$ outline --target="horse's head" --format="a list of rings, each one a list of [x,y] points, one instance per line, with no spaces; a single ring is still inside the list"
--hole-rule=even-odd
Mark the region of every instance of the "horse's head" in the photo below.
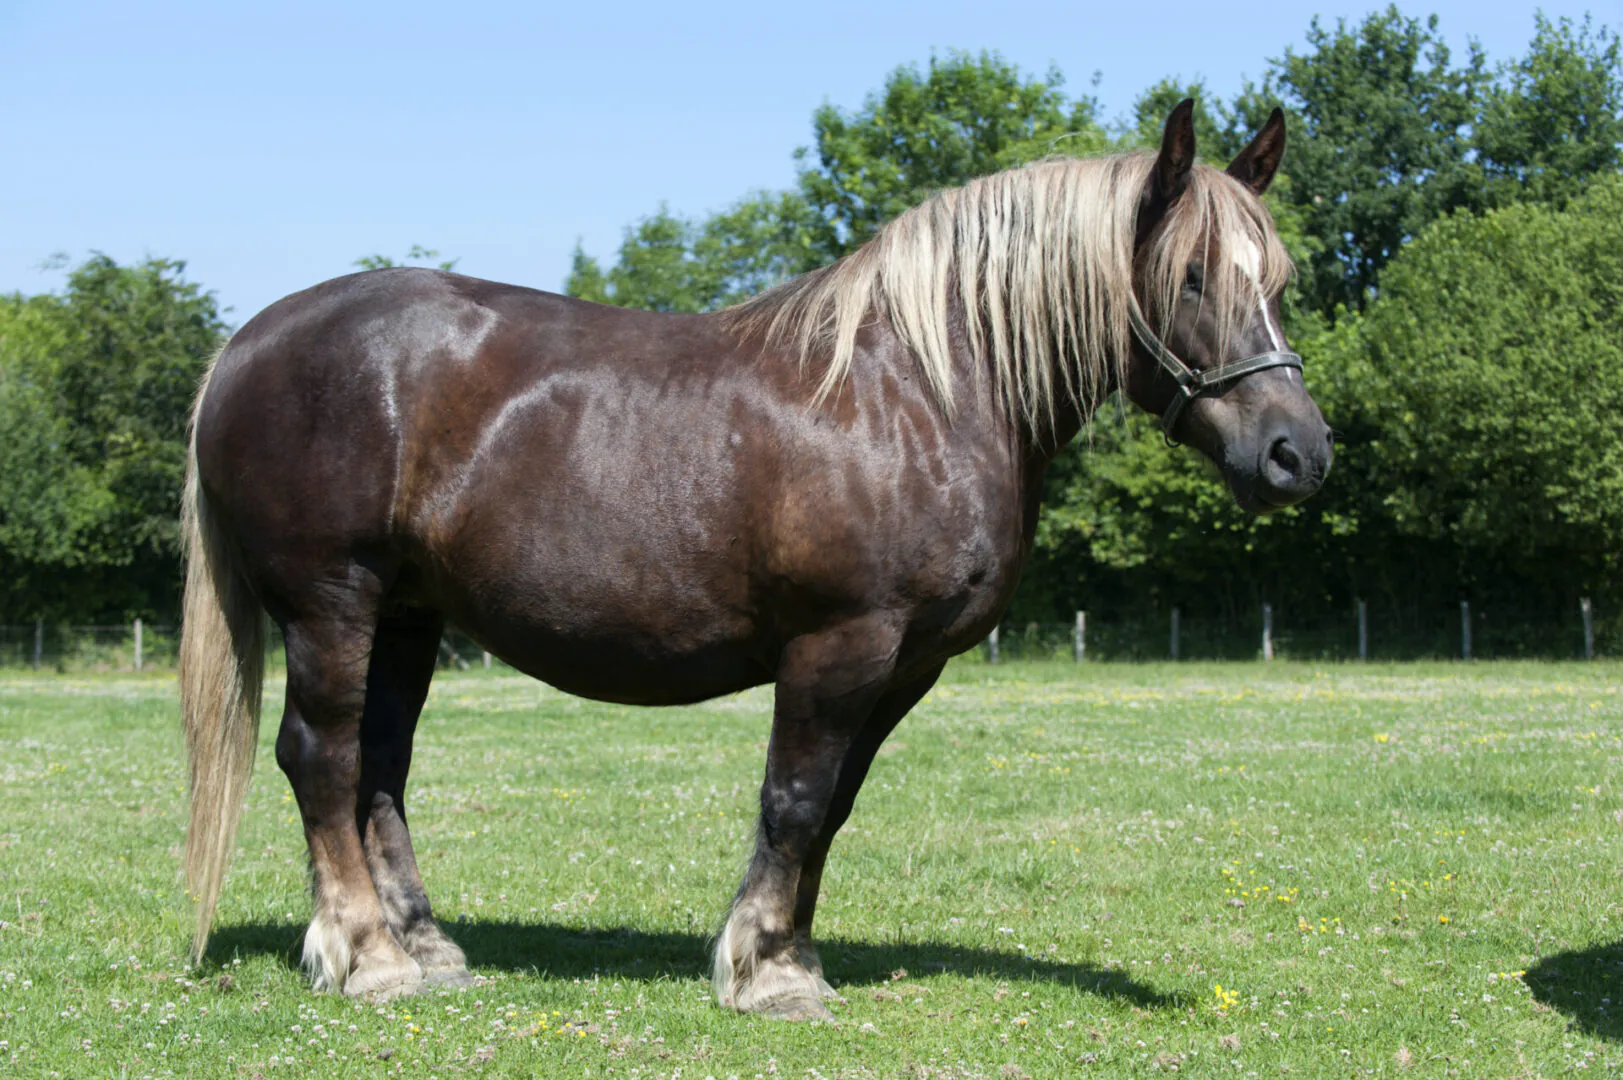
[[[1126,372],[1126,392],[1139,407],[1161,415],[1167,440],[1187,443],[1219,465],[1240,507],[1261,514],[1302,501],[1318,490],[1331,466],[1331,432],[1304,385],[1300,359],[1288,349],[1281,327],[1279,301],[1290,267],[1260,196],[1275,176],[1285,145],[1284,117],[1278,109],[1225,172],[1194,164],[1193,101],[1185,100],[1169,115],[1159,152],[1145,182],[1136,229],[1132,356]]]

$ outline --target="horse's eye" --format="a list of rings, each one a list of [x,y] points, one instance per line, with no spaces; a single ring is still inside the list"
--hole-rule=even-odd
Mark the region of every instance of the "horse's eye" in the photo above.
[[[1183,288],[1197,294],[1203,290],[1204,280],[1204,274],[1201,267],[1191,267],[1187,270]]]

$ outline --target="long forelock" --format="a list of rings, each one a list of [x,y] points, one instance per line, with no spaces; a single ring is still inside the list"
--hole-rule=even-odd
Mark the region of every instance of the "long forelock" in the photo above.
[[[960,188],[946,190],[899,216],[854,254],[723,313],[736,329],[791,347],[803,364],[826,357],[816,396],[819,401],[837,392],[849,375],[862,325],[883,317],[916,357],[923,377],[945,412],[953,414],[956,388],[950,337],[951,315],[962,311],[975,372],[989,371],[1001,406],[1036,429],[1051,425],[1061,401],[1085,411],[1108,385],[1122,385],[1128,350],[1137,214],[1154,157],[1139,153],[1087,159],[1052,159],[975,180]],[[1255,308],[1258,287],[1271,297],[1286,283],[1291,266],[1265,208],[1246,188],[1218,170],[1198,165],[1140,260],[1151,325],[1168,323],[1189,263],[1199,252],[1207,271],[1206,296],[1217,305],[1220,334],[1225,343]],[[1230,249],[1249,243],[1258,254],[1253,274],[1230,258],[1211,258],[1213,244]]]
[[[1204,270],[1201,302],[1212,310],[1217,328],[1216,356],[1228,358],[1234,338],[1255,318],[1260,306],[1282,292],[1294,269],[1266,208],[1247,188],[1217,169],[1197,166],[1188,185],[1150,241],[1139,266],[1150,324],[1165,338],[1189,264],[1200,263]]]

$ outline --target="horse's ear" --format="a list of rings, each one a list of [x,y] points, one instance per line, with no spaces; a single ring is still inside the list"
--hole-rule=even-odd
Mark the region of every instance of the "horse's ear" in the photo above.
[[[1248,187],[1259,196],[1269,187],[1281,163],[1286,143],[1286,132],[1284,114],[1277,106],[1253,139],[1236,157],[1226,170],[1229,175]]]
[[[1153,174],[1156,198],[1166,203],[1172,202],[1184,189],[1195,160],[1196,145],[1193,118],[1195,104],[1193,98],[1186,98],[1173,109],[1166,122],[1160,150]]]
[[[1193,122],[1194,100],[1186,98],[1173,109],[1166,122],[1160,150],[1152,170],[1140,209],[1137,232],[1141,242],[1185,188],[1195,160],[1195,138]]]

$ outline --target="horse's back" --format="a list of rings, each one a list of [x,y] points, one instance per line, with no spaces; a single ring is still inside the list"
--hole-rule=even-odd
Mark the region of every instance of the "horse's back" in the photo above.
[[[247,322],[220,354],[197,416],[200,465],[206,486],[227,501],[261,501],[286,492],[307,507],[325,491],[349,507],[363,502],[380,530],[394,527],[396,511],[477,452],[479,437],[528,390],[561,372],[572,358],[595,357],[587,366],[611,367],[637,361],[634,342],[671,342],[671,325],[684,320],[610,308],[535,290],[430,270],[399,268],[340,277],[279,300]],[[333,532],[357,527],[355,513],[324,517]]]

